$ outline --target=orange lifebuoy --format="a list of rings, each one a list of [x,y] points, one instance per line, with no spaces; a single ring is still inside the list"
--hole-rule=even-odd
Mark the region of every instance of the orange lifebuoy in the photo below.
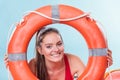
[[[15,30],[12,36],[8,46],[8,51],[9,65],[10,71],[12,75],[14,80],[37,80],[37,78],[33,75],[28,66],[26,56],[27,52],[27,48],[30,40],[35,33],[36,32],[43,27],[49,24],[53,24],[54,21],[57,23],[58,21],[57,21],[50,19],[44,17],[34,13],[30,13],[24,17],[24,21],[17,25]],[[92,20],[88,17],[87,16],[73,20],[67,21],[59,21],[60,22],[58,23],[66,24],[71,26],[77,30],[82,34],[86,41],[88,46],[90,55],[88,59],[88,63],[85,70],[82,74],[83,75],[79,76],[78,80],[102,80],[107,66],[107,60],[106,56],[107,46],[105,39],[102,32],[99,28],[95,21],[96,20]],[[66,19],[75,17],[84,14],[84,12],[79,9],[75,8],[71,6],[65,5],[58,5],[58,10],[57,14],[56,14],[53,12],[52,11],[52,6],[48,5],[40,8],[34,11],[39,12],[43,14],[49,16],[47,17],[52,17],[52,15],[56,15],[59,16],[59,19]]]
[[[120,69],[116,69],[114,70],[113,70],[109,72],[105,73],[105,80],[120,80]]]

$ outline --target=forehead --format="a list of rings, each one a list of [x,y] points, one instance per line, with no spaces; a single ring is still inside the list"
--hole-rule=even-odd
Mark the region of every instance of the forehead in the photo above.
[[[43,42],[46,43],[51,43],[55,42],[62,41],[61,36],[58,34],[53,32],[53,33],[46,34],[44,37]]]

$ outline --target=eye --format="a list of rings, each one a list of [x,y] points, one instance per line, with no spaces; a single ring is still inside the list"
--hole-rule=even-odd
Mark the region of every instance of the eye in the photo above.
[[[64,44],[61,42],[60,42],[56,45],[61,46]]]
[[[47,45],[46,48],[51,49],[53,47],[51,45]]]

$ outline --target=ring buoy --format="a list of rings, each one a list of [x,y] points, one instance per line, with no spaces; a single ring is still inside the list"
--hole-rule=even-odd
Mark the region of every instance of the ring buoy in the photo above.
[[[13,34],[9,42],[8,47],[8,48],[9,68],[14,80],[37,80],[36,76],[33,75],[28,66],[27,59],[26,60],[27,49],[29,42],[34,34],[40,29],[45,26],[49,24],[58,23],[66,24],[71,26],[80,32],[85,39],[89,49],[89,53],[88,62],[85,71],[81,74],[83,75],[79,76],[78,80],[102,80],[104,76],[105,71],[107,66],[107,57],[106,59],[107,46],[106,41],[102,32],[98,26],[95,21],[88,17],[87,16],[73,20],[67,21],[58,21],[46,18],[37,14],[31,12],[31,13],[25,16],[23,21],[17,25],[16,24],[16,29]],[[78,9],[71,6],[65,5],[58,5],[56,9],[56,7],[53,8],[52,6],[48,5],[35,10],[36,12],[43,13],[43,14],[48,16],[49,17],[55,17],[55,18],[59,16],[59,19],[66,19],[75,17],[84,14],[84,12]],[[54,9],[58,10],[56,11],[58,12],[54,12]],[[53,13],[52,11],[53,9]],[[24,74],[24,78],[23,76]]]
[[[114,70],[113,70],[109,72],[105,73],[105,78],[104,76],[105,80],[120,80],[120,69],[116,69]]]

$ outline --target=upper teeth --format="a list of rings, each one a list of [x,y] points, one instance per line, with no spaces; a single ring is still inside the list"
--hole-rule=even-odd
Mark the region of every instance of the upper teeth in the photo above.
[[[52,54],[52,56],[59,56],[59,54]]]

